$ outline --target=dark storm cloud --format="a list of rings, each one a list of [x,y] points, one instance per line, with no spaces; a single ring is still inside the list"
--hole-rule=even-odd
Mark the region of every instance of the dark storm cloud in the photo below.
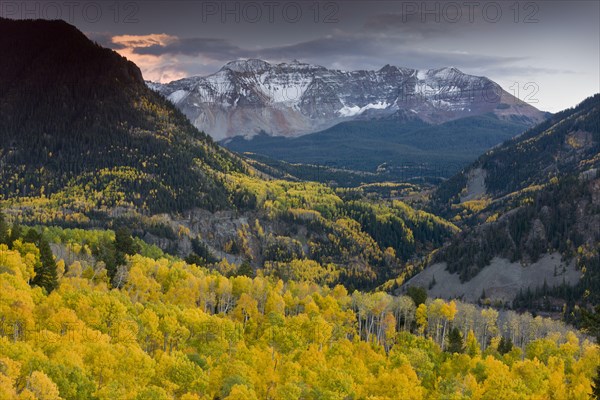
[[[329,36],[312,40],[289,45],[269,48],[258,51],[258,54],[268,58],[290,59],[297,58],[314,58],[338,56],[348,55],[363,56],[372,56],[381,54],[382,48],[382,43],[375,41],[369,41],[361,35],[353,35],[351,36],[341,35]]]
[[[367,31],[384,32],[399,32],[408,33],[413,36],[426,37],[433,37],[443,35],[447,35],[451,32],[467,28],[471,30],[476,29],[484,29],[492,24],[504,22],[513,18],[509,8],[512,4],[497,2],[469,2],[439,1],[417,2],[405,1],[399,3],[397,12],[380,13],[369,17],[363,26]]]
[[[252,55],[255,57],[276,60],[284,60],[298,59],[337,68],[348,69],[377,69],[386,64],[393,64],[397,66],[416,68],[435,68],[449,66],[453,66],[467,70],[476,70],[505,67],[509,69],[509,65],[526,60],[527,57],[465,53],[466,52],[439,51],[428,49],[416,49],[406,41],[391,37],[385,37],[356,35],[346,36],[342,35],[303,42],[297,44],[264,49]]]
[[[372,16],[365,22],[364,27],[367,32],[375,32],[396,33],[407,34],[413,37],[417,37],[421,38],[432,37],[447,34],[449,30],[456,30],[460,25],[453,23],[422,23],[420,16],[408,16],[400,14],[393,13],[389,14],[380,14]]]
[[[527,57],[500,56],[496,56],[468,53],[435,51],[419,50],[401,49],[397,51],[396,56],[410,61],[409,62],[419,68],[427,68],[447,66],[454,66],[462,68],[483,68],[493,66],[510,64],[519,61],[525,60]]]
[[[344,36],[329,36],[312,40],[288,45],[258,49],[244,49],[224,39],[204,38],[182,38],[165,45],[158,44],[144,47],[137,47],[133,50],[134,54],[159,56],[168,55],[206,56],[214,59],[225,60],[240,58],[264,58],[279,59],[310,58],[323,56],[353,54],[375,55],[381,52],[380,44],[364,41],[365,37],[356,36],[352,37]]]
[[[248,52],[224,39],[210,38],[185,38],[178,39],[169,44],[163,45],[158,44],[145,47],[138,47],[133,50],[134,54],[159,56],[168,54],[173,55],[199,56],[202,55],[215,59],[235,59],[239,57],[247,56]]]
[[[520,66],[510,64],[512,65],[500,66],[491,66],[487,69],[490,73],[499,74],[526,74],[535,76],[540,74],[557,75],[567,75],[578,74],[578,71],[570,69],[553,68],[545,67],[537,67],[529,65],[525,66]]]
[[[243,48],[223,39],[205,38],[191,38],[177,39],[165,44],[156,44],[148,46],[133,47],[132,53],[138,55],[164,56],[168,55],[173,56],[182,55],[190,57],[207,58],[225,63],[232,60],[242,58],[258,58],[270,61],[289,61],[293,59],[300,59],[314,63],[327,65],[343,57],[349,57],[356,60],[362,58],[380,59],[379,55],[387,50],[383,47],[389,47],[389,43],[368,40],[364,37],[355,35],[344,35],[340,34],[287,45],[253,49]]]
[[[240,58],[259,58],[271,61],[288,61],[294,59],[299,59],[327,66],[336,65],[343,59],[347,69],[355,69],[380,66],[393,62],[400,66],[407,66],[420,68],[448,66],[459,66],[465,68],[479,68],[495,65],[502,65],[525,59],[521,57],[497,56],[426,50],[414,50],[402,38],[363,34],[350,34],[339,32],[337,34],[293,44],[259,49],[244,49],[224,39],[204,38],[195,38],[177,39],[167,44],[156,44],[132,49],[134,54],[159,56],[168,55],[182,55],[194,57],[204,57],[224,62]]]

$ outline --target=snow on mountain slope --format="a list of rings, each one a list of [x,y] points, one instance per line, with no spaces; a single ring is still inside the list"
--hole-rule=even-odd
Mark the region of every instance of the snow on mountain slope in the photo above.
[[[517,118],[534,123],[543,120],[544,114],[530,105],[520,102],[489,79],[465,74],[455,68],[417,70],[387,65],[377,71],[341,71],[295,61],[291,63],[271,64],[261,60],[252,59],[232,61],[213,74],[205,77],[191,77],[165,84],[149,82],[151,88],[160,92],[184,112],[196,127],[208,133],[218,140],[240,135],[250,137],[262,131],[275,136],[295,136],[322,130],[346,120],[384,117],[399,111],[410,111],[426,122],[440,123],[458,118],[492,112],[506,119]]]

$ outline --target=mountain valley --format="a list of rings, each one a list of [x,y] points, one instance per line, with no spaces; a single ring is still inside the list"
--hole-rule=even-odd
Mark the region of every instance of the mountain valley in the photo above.
[[[250,400],[543,399],[586,400],[600,392],[600,93],[552,115],[517,99],[488,78],[465,74],[456,68],[414,69],[386,65],[378,70],[344,71],[301,62],[273,63],[254,58],[233,60],[209,76],[192,76],[164,84],[144,80],[147,60],[165,60],[158,52],[215,42],[229,52],[235,47],[220,39],[186,39],[166,34],[112,36],[117,52],[94,42],[103,36],[59,20],[13,20],[0,17],[0,390],[0,400]],[[126,40],[145,45],[122,57]],[[128,33],[143,31],[143,18]],[[182,60],[165,52],[173,64]]]

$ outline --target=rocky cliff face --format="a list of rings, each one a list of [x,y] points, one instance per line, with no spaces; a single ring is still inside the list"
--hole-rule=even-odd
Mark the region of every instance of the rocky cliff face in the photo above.
[[[324,129],[343,121],[384,117],[397,113],[410,113],[427,122],[438,123],[469,116],[492,112],[501,117],[535,123],[544,119],[544,113],[529,105],[520,102],[489,79],[465,74],[455,68],[417,70],[387,65],[377,71],[350,71],[330,70],[324,67],[296,62],[273,65],[261,60],[247,60],[229,62],[216,73],[205,77],[191,77],[167,84],[147,83],[150,87],[164,95],[187,115],[196,127],[208,133],[218,140],[240,135],[251,136],[262,131],[275,136],[296,136]]]

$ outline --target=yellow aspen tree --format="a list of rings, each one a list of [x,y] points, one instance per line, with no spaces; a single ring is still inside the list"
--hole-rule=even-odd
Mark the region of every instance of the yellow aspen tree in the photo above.
[[[257,400],[256,394],[254,390],[245,385],[238,385],[233,386],[228,396],[223,399],[226,400]]]
[[[44,373],[40,371],[33,371],[27,379],[26,385],[26,389],[35,395],[35,398],[39,400],[61,400],[59,390],[55,383]]]
[[[453,321],[457,313],[457,309],[455,301],[451,301],[442,305],[441,310],[442,315],[444,319],[442,334],[441,345],[443,351],[445,345],[445,341],[448,323]]]
[[[417,324],[419,333],[423,336],[426,329],[427,329],[428,321],[428,310],[427,306],[423,303],[418,306],[415,313],[415,317]]]
[[[481,349],[476,337],[472,329],[468,332],[465,344],[465,352],[472,358],[473,358],[480,355],[481,353]]]

